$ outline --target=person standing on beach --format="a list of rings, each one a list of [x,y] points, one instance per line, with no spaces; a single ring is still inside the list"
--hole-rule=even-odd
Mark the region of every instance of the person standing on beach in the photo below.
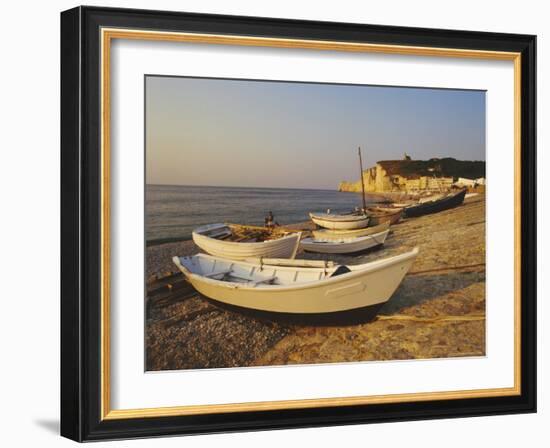
[[[269,211],[267,215],[264,220],[264,223],[265,227],[270,228],[272,228],[279,225],[276,221],[275,223],[274,217],[272,211]]]

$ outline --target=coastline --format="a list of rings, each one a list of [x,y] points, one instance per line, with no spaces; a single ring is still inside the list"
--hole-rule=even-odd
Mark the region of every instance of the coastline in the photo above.
[[[484,356],[485,349],[485,196],[481,194],[466,200],[460,207],[435,214],[406,220],[392,227],[392,232],[382,249],[357,256],[336,256],[331,258],[340,263],[351,264],[362,263],[397,254],[419,245],[421,252],[404,281],[376,319],[361,325],[338,327],[300,327],[262,321],[223,310],[201,297],[191,288],[182,292],[178,299],[158,306],[149,303],[147,308],[146,335],[147,370],[154,370],[297,364],[398,359],[420,359],[465,356]],[[193,242],[188,240],[147,247],[147,269],[151,276],[177,272],[170,259],[175,255],[190,255],[199,251]],[[323,259],[322,254],[298,254],[300,258]],[[299,223],[292,226],[299,228],[312,223]]]

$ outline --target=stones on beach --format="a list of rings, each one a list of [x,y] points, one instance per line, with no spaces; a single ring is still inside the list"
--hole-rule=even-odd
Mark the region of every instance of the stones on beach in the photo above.
[[[261,356],[278,341],[289,333],[289,329],[272,323],[266,323],[217,308],[201,298],[197,296],[189,300],[170,305],[162,309],[157,309],[147,322],[146,347],[147,370],[165,370],[232,367],[250,365],[253,360]]]

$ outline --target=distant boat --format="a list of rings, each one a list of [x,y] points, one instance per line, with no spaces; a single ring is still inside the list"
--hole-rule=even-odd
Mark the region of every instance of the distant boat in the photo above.
[[[438,196],[430,200],[426,198],[423,201],[416,204],[410,205],[404,208],[405,217],[416,217],[438,212],[453,208],[463,203],[467,189],[463,189],[455,193],[450,193],[443,196]]]
[[[356,323],[368,320],[375,316],[380,307],[389,300],[410,268],[418,253],[418,247],[410,252],[360,265],[346,266],[332,265],[328,267],[327,262],[317,261],[317,267],[311,267],[315,260],[306,260],[308,267],[271,265],[223,259],[218,257],[201,254],[188,257],[173,257],[173,261],[196,290],[219,305],[241,312],[274,320],[323,325]]]
[[[341,214],[319,213],[309,213],[311,220],[316,224],[321,227],[332,230],[347,230],[367,227],[369,220],[369,216],[365,214]]]
[[[390,223],[388,220],[387,222],[371,227],[367,227],[362,229],[350,230],[328,230],[330,229],[316,230],[312,231],[313,237],[317,239],[338,240],[346,237],[348,238],[365,236],[374,234],[382,232],[390,228]]]
[[[367,213],[369,217],[369,226],[376,226],[388,222],[392,225],[398,223],[403,215],[403,208],[376,207],[367,207]]]
[[[198,228],[193,231],[192,236],[194,243],[200,248],[206,252],[214,256],[239,260],[254,257],[287,258],[294,258],[298,249],[301,235],[301,232],[292,233],[277,238],[261,241],[235,241],[227,240],[232,234],[232,230],[229,225],[217,223],[203,226]]]
[[[300,243],[301,248],[310,252],[337,254],[346,254],[355,253],[381,245],[384,243],[390,230],[388,229],[376,234],[359,237],[343,237],[339,239],[327,239],[307,238],[303,239]]]
[[[361,178],[362,194],[362,201],[363,205],[362,209],[346,214],[314,213],[310,213],[309,215],[312,221],[317,225],[326,229],[333,230],[348,230],[361,229],[373,224],[376,225],[381,223],[382,221],[374,223],[370,221],[370,215],[365,212],[367,208],[366,203],[366,197],[363,174],[361,148],[359,146],[358,151],[359,165]]]

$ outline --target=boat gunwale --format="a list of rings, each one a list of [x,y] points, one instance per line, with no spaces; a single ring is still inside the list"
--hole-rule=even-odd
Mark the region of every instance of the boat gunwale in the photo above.
[[[309,215],[312,220],[314,219],[327,221],[332,222],[356,222],[369,219],[369,214],[355,215],[331,215],[325,213],[320,215],[310,212]],[[336,217],[341,217],[346,216],[355,217],[352,219],[339,219]],[[323,215],[326,217],[321,217]]]
[[[311,232],[318,232],[325,233],[334,237],[341,236],[350,235],[348,236],[353,237],[353,232],[357,233],[363,231],[367,231],[376,227],[384,227],[384,229],[379,232],[371,233],[367,235],[362,235],[365,236],[372,235],[376,233],[379,233],[388,229],[389,230],[392,224],[388,221],[384,221],[384,222],[373,226],[369,226],[364,228],[354,229],[317,229]]]
[[[351,241],[334,240],[324,240],[310,237],[302,239],[299,244],[322,244],[323,246],[338,245],[338,246],[345,245],[349,245],[357,243],[364,241],[368,239],[376,239],[376,237],[385,234],[385,238],[389,234],[390,230],[389,228],[377,233],[363,236],[355,237],[352,236],[343,238]]]

